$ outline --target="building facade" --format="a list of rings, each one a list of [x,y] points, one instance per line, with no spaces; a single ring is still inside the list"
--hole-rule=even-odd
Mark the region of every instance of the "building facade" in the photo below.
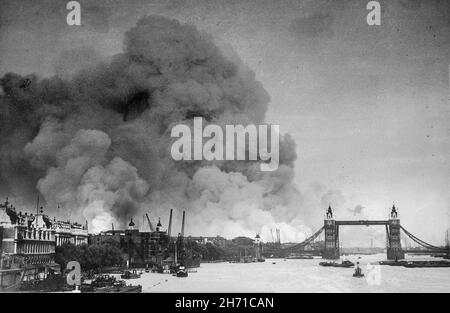
[[[211,243],[219,247],[224,248],[230,241],[225,238],[218,235],[214,237],[204,237],[202,236],[198,237],[188,236],[187,239],[188,240],[201,244]]]
[[[56,247],[64,243],[82,244],[87,242],[88,235],[87,228],[80,224],[67,222],[51,221],[48,216],[44,214],[42,206],[35,215],[26,213],[18,212],[7,200],[0,205],[0,290],[6,290],[13,289],[23,281],[45,278],[50,271],[55,272],[60,271],[60,267],[54,260]]]
[[[60,246],[67,243],[73,244],[75,245],[88,244],[88,230],[86,225],[84,226],[75,222],[74,224],[69,221],[59,221],[53,220],[52,227],[55,231],[55,238],[56,246]]]
[[[54,262],[55,246],[55,231],[48,222],[48,218],[41,212],[36,215],[17,213],[14,207],[7,200],[0,205],[0,236],[1,240],[0,247],[0,290],[7,290],[19,285],[22,281],[43,278],[51,271],[59,271],[59,265]]]
[[[170,257],[171,244],[170,246],[171,241],[167,231],[163,230],[160,220],[158,223],[155,230],[141,231],[131,219],[126,230],[110,230],[89,236],[89,244],[93,244],[116,243],[125,253],[125,257],[130,266],[140,266],[148,264],[161,265]]]

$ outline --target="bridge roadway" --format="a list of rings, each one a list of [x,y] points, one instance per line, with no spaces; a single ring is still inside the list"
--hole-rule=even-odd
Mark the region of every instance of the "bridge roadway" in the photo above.
[[[404,252],[410,254],[444,254],[448,253],[449,250],[445,249],[447,248],[443,248],[439,250],[416,250],[412,249],[408,250],[409,249],[403,249]]]
[[[361,225],[365,226],[374,225],[388,225],[389,223],[389,221],[385,220],[356,220],[350,221],[340,220],[336,220],[335,223],[337,225]]]

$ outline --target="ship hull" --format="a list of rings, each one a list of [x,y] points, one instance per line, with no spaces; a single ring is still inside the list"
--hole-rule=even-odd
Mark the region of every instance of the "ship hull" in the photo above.
[[[21,286],[24,274],[24,269],[8,269],[6,270],[0,270],[0,291],[3,292],[12,292],[19,291]]]

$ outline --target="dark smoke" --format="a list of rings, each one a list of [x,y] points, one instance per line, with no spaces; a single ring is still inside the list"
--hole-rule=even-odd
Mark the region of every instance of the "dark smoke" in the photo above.
[[[209,122],[217,124],[263,124],[270,98],[251,70],[234,55],[226,56],[218,49],[211,36],[192,27],[160,16],[150,16],[141,19],[125,36],[123,53],[116,55],[109,61],[99,61],[97,55],[88,49],[63,55],[57,66],[58,76],[43,79],[35,75],[24,76],[8,73],[0,80],[3,91],[0,100],[0,195],[13,194],[27,201],[34,199],[38,191],[46,201],[49,211],[59,206],[75,218],[86,218],[94,232],[110,227],[111,221],[123,227],[130,217],[152,210],[152,216],[163,214],[171,207],[187,209],[188,222],[187,230],[194,234],[235,236],[262,233],[269,239],[269,228],[280,228],[285,240],[302,240],[304,228],[302,220],[301,197],[294,184],[295,142],[287,134],[280,141],[280,166],[276,172],[260,172],[258,162],[174,162],[170,155],[170,131],[172,126],[181,122],[189,124],[194,116],[202,116]],[[63,59],[74,55],[93,56],[80,69]]]
[[[348,208],[347,210],[352,213],[353,213],[353,216],[360,215],[361,215],[363,211],[365,208],[365,207],[361,205],[357,205],[352,209]]]

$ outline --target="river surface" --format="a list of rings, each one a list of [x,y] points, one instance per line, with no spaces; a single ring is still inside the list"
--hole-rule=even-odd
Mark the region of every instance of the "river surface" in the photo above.
[[[355,263],[359,261],[365,277],[356,279],[352,276],[354,269],[348,268],[319,267],[320,258],[307,260],[297,259],[268,259],[263,263],[204,263],[186,278],[178,278],[169,274],[145,273],[138,279],[128,280],[127,283],[143,285],[143,292],[178,292],[182,293],[197,292],[236,292],[240,293],[255,292],[285,292],[289,293],[314,292],[450,292],[450,268],[410,268],[386,266],[372,267],[376,262],[387,258],[383,255],[351,256],[346,258]],[[438,260],[437,258],[415,257],[408,257],[408,259],[421,260],[427,259]]]

